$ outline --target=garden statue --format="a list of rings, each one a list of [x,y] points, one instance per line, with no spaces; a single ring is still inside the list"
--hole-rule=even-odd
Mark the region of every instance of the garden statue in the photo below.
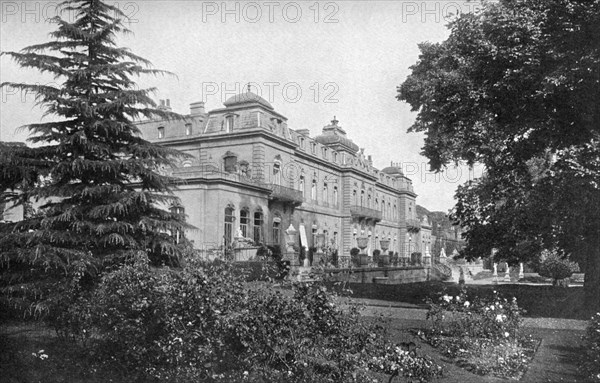
[[[518,278],[520,279],[524,278],[524,269],[523,262],[520,262],[519,267],[519,273]]]
[[[504,281],[510,282],[510,268],[507,262],[506,267],[506,272],[504,277]]]
[[[497,268],[498,264],[497,263],[493,263],[493,276],[496,277],[498,276]]]

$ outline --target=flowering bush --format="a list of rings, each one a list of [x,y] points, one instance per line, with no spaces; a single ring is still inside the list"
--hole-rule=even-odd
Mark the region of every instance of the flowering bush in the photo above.
[[[151,268],[142,253],[132,263],[106,274],[88,301],[90,321],[84,321],[83,330],[94,335],[95,354],[101,361],[134,373],[142,382],[153,378],[160,381],[245,382],[376,382],[378,373],[400,374],[424,381],[439,369],[430,360],[413,355],[397,355],[386,352],[389,348],[382,324],[364,320],[359,314],[359,307],[354,305],[342,310],[335,303],[333,295],[323,287],[309,284],[292,285],[293,296],[267,288],[247,288],[237,270],[225,262],[204,263],[194,258],[186,259],[183,269]],[[396,363],[394,368],[375,368],[373,358],[389,364]]]
[[[433,330],[441,334],[453,336],[464,336],[500,340],[512,337],[516,337],[521,323],[523,310],[518,307],[516,297],[510,301],[502,297],[494,290],[492,298],[469,297],[466,290],[462,289],[459,295],[453,297],[446,294],[440,296],[435,304],[430,298],[427,302],[430,307],[426,317],[433,322]]]
[[[586,357],[583,363],[584,368],[593,382],[600,382],[600,311],[591,318],[587,328],[585,339]]]
[[[560,280],[563,280],[572,276],[572,274],[580,271],[579,266],[576,262],[571,262],[559,250],[553,249],[555,250],[543,250],[541,256],[542,262],[540,266],[539,274],[544,277],[553,278],[553,285],[558,285]]]
[[[532,356],[535,342],[531,339],[522,337],[519,332],[523,311],[518,306],[515,298],[508,300],[501,297],[494,290],[492,298],[482,298],[470,295],[463,288],[458,296],[443,294],[435,301],[428,299],[429,309],[426,317],[433,322],[431,329],[420,333],[430,344],[440,349],[442,353],[454,358],[457,363],[476,373],[483,374],[492,373],[503,376],[513,376],[519,372],[524,370],[528,361]]]

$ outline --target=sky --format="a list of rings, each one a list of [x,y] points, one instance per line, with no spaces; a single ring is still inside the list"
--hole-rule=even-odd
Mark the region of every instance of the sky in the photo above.
[[[130,18],[126,25],[133,33],[118,38],[118,44],[151,61],[156,68],[172,72],[174,76],[138,78],[137,82],[141,88],[156,87],[155,99],[169,99],[174,111],[187,115],[191,102],[205,101],[207,110],[220,108],[225,99],[245,90],[249,82],[253,92],[268,100],[277,111],[288,118],[288,126],[293,129],[309,129],[313,137],[335,117],[351,139],[373,157],[375,167],[381,169],[392,162],[401,164],[405,174],[413,180],[418,203],[431,211],[448,211],[454,204],[454,194],[457,186],[479,175],[478,169],[450,166],[442,173],[436,175],[428,170],[427,159],[420,154],[424,138],[422,133],[407,133],[416,116],[407,104],[396,99],[397,88],[410,73],[410,66],[416,63],[419,53],[418,42],[442,42],[450,34],[446,27],[454,13],[476,11],[481,4],[470,1],[249,1],[147,1],[110,1]],[[46,21],[57,14],[56,1],[0,1],[0,51],[17,51],[27,46],[49,41],[48,34],[56,27]],[[1,89],[0,116],[0,141],[25,141],[28,133],[17,127],[42,120],[42,110],[35,105],[34,97],[5,87]],[[0,82],[50,83],[59,81],[35,71],[19,67],[6,56],[0,56]],[[68,13],[63,17],[73,19]]]

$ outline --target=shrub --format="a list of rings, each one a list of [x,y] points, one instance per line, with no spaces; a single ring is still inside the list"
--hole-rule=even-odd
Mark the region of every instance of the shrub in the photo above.
[[[373,262],[375,263],[379,263],[380,259],[381,261],[380,257],[381,251],[377,249],[373,250]]]
[[[579,267],[577,263],[569,261],[564,254],[554,248],[553,250],[543,250],[541,254],[542,261],[540,266],[539,273],[541,276],[551,278],[553,279],[553,284],[555,285],[559,284],[558,281],[571,277],[574,272],[579,272]]]
[[[501,297],[494,291],[492,298],[481,298],[468,295],[466,289],[461,289],[460,294],[456,296],[442,295],[435,302],[431,299],[426,300],[430,307],[426,317],[432,321],[432,328],[423,334],[430,344],[441,349],[441,352],[454,358],[464,367],[476,373],[484,375],[492,372],[501,376],[513,377],[525,369],[527,361],[533,356],[534,348],[534,341],[529,338],[522,337],[519,332],[523,311],[518,306],[515,298],[509,301]]]
[[[583,367],[591,380],[594,382],[600,382],[600,312],[592,316],[588,325],[585,337],[585,358],[583,362]]]
[[[307,284],[293,285],[293,296],[267,288],[249,289],[241,282],[237,271],[226,262],[219,261],[208,263],[190,258],[182,269],[152,268],[143,254],[139,254],[132,263],[105,275],[98,288],[89,299],[91,321],[86,321],[98,341],[97,354],[100,359],[130,371],[137,371],[144,381],[154,378],[160,381],[247,382],[355,382],[373,381],[373,370],[383,373],[393,371],[371,366],[374,357],[396,363],[395,374],[411,374],[413,378],[423,381],[440,369],[428,359],[409,355],[400,359],[386,352],[391,346],[387,343],[383,325],[363,320],[359,313],[359,307],[353,305],[343,310],[336,306],[333,295],[324,287]]]

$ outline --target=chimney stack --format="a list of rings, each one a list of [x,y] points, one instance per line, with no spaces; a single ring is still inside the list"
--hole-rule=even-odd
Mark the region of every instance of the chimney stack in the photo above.
[[[167,100],[159,100],[159,104],[158,109],[161,110],[170,111],[172,110],[170,106],[170,99],[165,99]]]
[[[190,115],[194,116],[203,115],[205,114],[205,103],[201,101],[197,102],[195,102],[190,104]]]

